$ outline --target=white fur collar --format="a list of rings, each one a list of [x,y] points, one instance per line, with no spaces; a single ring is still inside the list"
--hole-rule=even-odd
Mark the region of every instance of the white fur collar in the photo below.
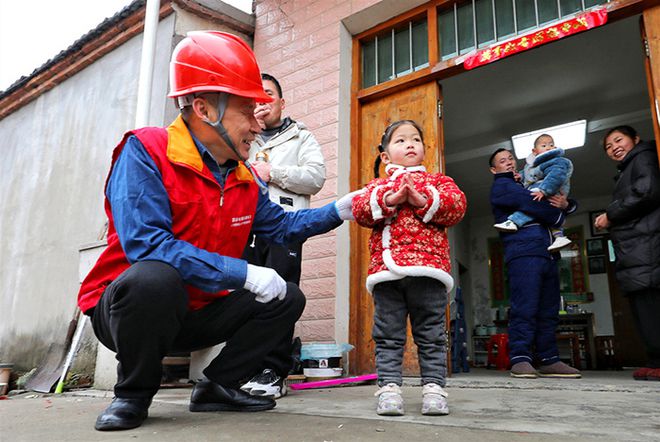
[[[388,175],[390,175],[389,179],[393,180],[403,173],[412,172],[427,172],[423,165],[407,167],[391,163],[386,165],[385,170]]]

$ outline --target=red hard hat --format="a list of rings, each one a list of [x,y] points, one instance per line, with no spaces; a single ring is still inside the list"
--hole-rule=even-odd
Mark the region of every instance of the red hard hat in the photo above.
[[[188,33],[186,37],[175,47],[170,65],[170,77],[171,89],[168,97],[177,97],[199,92],[223,92],[244,97],[253,98],[259,103],[272,102],[272,98],[264,92],[259,68],[252,50],[242,39],[232,34],[215,31],[194,31]]]

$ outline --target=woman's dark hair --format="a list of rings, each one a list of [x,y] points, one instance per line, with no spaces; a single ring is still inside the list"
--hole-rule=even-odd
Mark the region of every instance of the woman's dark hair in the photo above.
[[[424,141],[423,136],[423,132],[421,128],[415,121],[411,120],[399,120],[389,124],[382,135],[380,144],[377,146],[378,152],[375,162],[374,167],[374,177],[377,178],[379,177],[379,169],[381,161],[380,153],[384,152],[391,140],[394,131],[399,127],[406,124],[411,125],[418,131],[423,144]]]
[[[622,125],[612,128],[607,131],[602,140],[602,145],[605,150],[606,141],[609,136],[613,133],[617,131],[629,137],[634,141],[638,135],[636,130],[632,127],[628,125]]]

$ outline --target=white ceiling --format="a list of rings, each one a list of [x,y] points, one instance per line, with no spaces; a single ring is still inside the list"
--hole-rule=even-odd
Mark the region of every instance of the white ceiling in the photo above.
[[[574,162],[574,171],[571,183],[571,196],[578,200],[611,194],[616,165],[604,155],[600,142],[605,130],[620,124],[629,124],[636,128],[644,140],[653,137],[638,16],[627,19],[579,34],[441,81],[444,104],[445,155],[447,172],[468,196],[468,216],[481,216],[490,214],[489,193],[493,175],[488,170],[488,157],[498,147],[510,147],[510,137],[515,134],[585,118],[589,121],[586,146],[567,151],[566,156]]]

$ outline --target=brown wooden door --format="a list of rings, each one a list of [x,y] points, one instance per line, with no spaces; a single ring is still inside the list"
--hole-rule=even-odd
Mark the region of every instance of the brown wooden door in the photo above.
[[[660,5],[655,7],[645,10],[642,17],[642,39],[646,53],[645,64],[651,109],[653,118],[653,123],[656,145],[660,156],[660,104],[659,100],[660,94]]]
[[[391,122],[403,119],[411,119],[417,122],[423,129],[426,148],[425,165],[428,171],[436,172],[444,169],[441,161],[444,142],[441,121],[438,117],[438,111],[441,101],[440,86],[434,81],[409,88],[361,105],[358,110],[358,151],[353,153],[352,161],[354,188],[361,188],[374,178],[373,167],[378,152],[377,148],[384,130]],[[350,342],[356,346],[356,350],[351,353],[351,370],[354,374],[375,373],[374,345],[371,335],[373,320],[373,301],[365,286],[369,261],[368,240],[371,230],[351,224],[351,273]],[[412,339],[409,324],[407,342],[405,350],[403,372],[405,376],[414,376],[419,374],[416,347]]]

